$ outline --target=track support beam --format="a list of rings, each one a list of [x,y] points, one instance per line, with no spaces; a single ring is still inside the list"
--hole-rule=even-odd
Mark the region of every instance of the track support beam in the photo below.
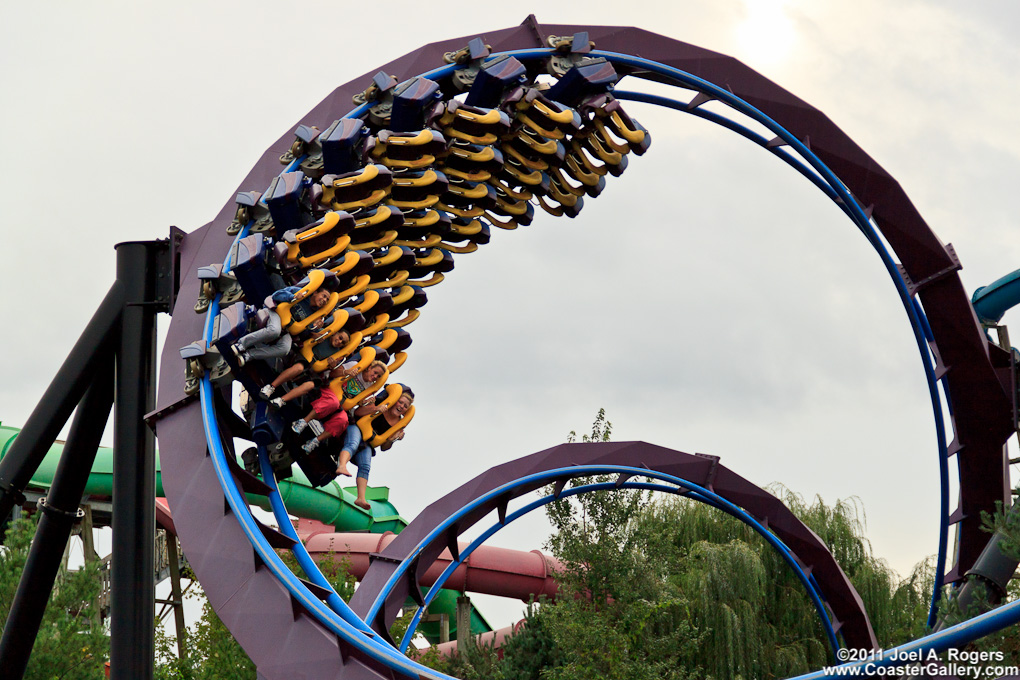
[[[117,279],[126,292],[119,347],[117,352],[113,480],[113,531],[111,593],[111,680],[150,680],[154,673],[154,650],[155,588],[154,579],[155,505],[155,435],[144,423],[144,415],[154,409],[156,372],[156,313],[168,310],[166,301],[160,301],[158,281],[168,267],[169,247],[165,241],[121,243],[117,247]]]
[[[19,680],[24,675],[56,576],[64,561],[65,549],[75,522],[79,517],[79,506],[114,399],[113,358],[111,351],[101,358],[94,381],[85,394],[74,418],[68,440],[59,461],[49,493],[39,504],[42,515],[0,641],[0,677]]]
[[[155,438],[143,418],[155,405],[156,355],[156,314],[169,311],[179,285],[178,247],[181,239],[180,230],[172,230],[170,240],[122,243],[117,246],[117,279],[0,465],[0,523],[8,517],[14,506],[24,503],[24,489],[77,404],[78,410],[49,494],[40,504],[42,516],[0,644],[0,677],[16,680],[24,676],[38,629],[77,514],[78,508],[112,406],[115,414],[113,489],[113,556],[111,590],[111,677],[115,680],[151,680],[154,673],[154,636]]]

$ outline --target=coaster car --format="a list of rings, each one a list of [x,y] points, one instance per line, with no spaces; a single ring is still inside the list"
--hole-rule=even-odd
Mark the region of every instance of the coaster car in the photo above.
[[[449,213],[454,216],[462,218],[473,218],[482,217],[484,214],[484,208],[477,206],[459,207],[440,202],[437,206],[444,211]]]
[[[636,119],[632,119],[625,111],[620,101],[614,99],[596,111],[596,115],[603,119],[612,132],[629,143],[633,152],[637,155],[641,155],[649,148],[651,141],[651,134]]]
[[[418,287],[412,286],[404,286],[393,295],[393,306],[387,311],[390,315],[391,319],[398,317],[406,311],[411,310],[415,310],[424,306],[427,302],[427,296],[424,290]],[[438,251],[444,256],[449,258],[452,267],[452,258],[449,254]]]
[[[496,193],[496,205],[490,209],[492,213],[511,218],[520,224],[527,225],[533,221],[534,211],[534,206],[529,202],[534,194],[529,191],[508,193],[498,181],[499,180],[490,181]],[[516,198],[523,195],[527,197]]]
[[[367,290],[371,281],[368,274],[362,274],[347,280],[347,287],[338,291],[341,300],[346,300],[362,294]]]
[[[595,185],[599,183],[608,172],[607,166],[590,164],[590,166],[578,158],[581,157],[587,158],[583,152],[576,150],[571,150],[566,157],[563,170],[577,181],[587,185]]]
[[[272,217],[267,206],[260,201],[262,194],[257,191],[239,192],[235,199],[237,209],[234,217],[227,229],[228,235],[236,235],[247,225],[251,225],[250,231],[254,233],[262,233],[272,230],[273,226]]]
[[[377,239],[389,231],[397,231],[404,225],[405,219],[403,211],[395,206],[383,204],[374,208],[355,211],[355,227],[351,235],[353,240],[365,242]]]
[[[373,283],[387,280],[396,271],[407,270],[415,264],[415,250],[405,246],[391,246],[388,250],[375,256],[375,265],[369,274]]]
[[[378,290],[368,290],[363,294],[348,302],[349,307],[363,313],[367,325],[361,329],[363,336],[370,336],[384,329],[391,319],[387,311],[393,307],[392,295],[389,290],[382,289]]]
[[[565,160],[565,167],[579,176],[588,173],[600,176],[608,174],[619,176],[626,167],[628,162],[625,155],[622,160],[622,169],[594,160],[594,154],[587,150],[579,139],[575,138],[570,141],[570,150]]]
[[[390,193],[392,181],[392,171],[383,165],[370,164],[360,169],[340,175],[327,175],[322,178],[323,193],[321,200],[329,205],[335,210],[351,211],[375,206],[382,202]]]
[[[336,333],[318,336],[313,340],[305,343],[300,350],[301,355],[313,371],[321,373],[333,368],[340,364],[357,349],[363,339],[363,334],[356,331],[349,333],[350,337],[348,341],[339,347],[333,344],[332,340]],[[360,313],[354,312],[360,317]]]
[[[435,272],[427,279],[408,279],[407,284],[424,288],[432,286],[442,282],[446,277],[441,273]],[[442,248],[446,248],[447,244],[441,243],[439,247]]]
[[[564,203],[572,204],[576,198],[581,196],[587,193],[585,185],[573,186],[557,168],[551,168],[548,174],[550,178],[550,188],[548,195],[559,202]]]
[[[493,107],[498,106],[506,91],[520,86],[527,80],[527,70],[520,61],[509,55],[501,55],[483,62],[465,101],[467,105],[482,107]]]
[[[453,173],[449,169],[458,170],[464,173],[475,173],[487,171],[491,173],[498,172],[503,164],[503,155],[501,151],[492,146],[475,144],[462,140],[453,140],[450,146],[449,153],[444,160],[447,174],[452,177]]]
[[[340,118],[328,127],[319,137],[323,155],[323,168],[325,173],[334,174],[343,174],[352,172],[363,166],[370,152],[368,142],[371,138],[369,129],[360,118]]]
[[[309,453],[305,451],[299,446],[300,440],[296,436],[287,448],[292,458],[292,462],[297,463],[309,483],[315,488],[324,487],[333,482],[337,476],[338,455],[337,450],[340,445],[330,439]],[[283,478],[276,472],[277,479]],[[274,464],[274,472],[278,468]]]
[[[375,394],[385,383],[389,376],[388,368],[380,378],[354,396],[345,398],[342,402],[341,408],[348,411],[354,408],[369,397]],[[389,355],[382,349],[371,346],[361,347],[358,353],[358,360],[352,371],[356,373],[362,373],[376,358],[386,363]],[[329,386],[337,395],[344,396],[344,388],[352,378],[346,375],[341,375],[329,381]]]
[[[368,324],[363,331],[363,335],[370,335],[379,332],[388,326],[391,320],[391,315],[388,313],[378,313],[373,316]]]
[[[300,228],[302,224],[300,209],[301,196],[306,187],[305,176],[301,171],[280,174],[273,179],[264,197],[273,221],[275,233],[280,234],[290,230]]]
[[[416,131],[429,125],[442,105],[442,95],[438,83],[427,78],[418,76],[397,86],[393,91],[392,106],[390,118],[390,129],[397,132],[405,132]]]
[[[214,347],[208,347],[204,341],[197,341],[179,349],[180,357],[186,362],[185,375],[185,394],[190,396],[199,392],[201,379],[207,370],[213,386],[219,388],[230,384],[232,378],[231,367],[223,358],[219,351]]]
[[[448,238],[453,241],[463,240],[467,239],[479,243],[488,243],[490,238],[489,230],[486,224],[480,220],[476,219],[457,218],[451,222],[450,236]]]
[[[515,103],[516,114],[515,118],[522,126],[543,137],[559,140],[581,128],[582,121],[579,113],[569,106],[557,101],[553,101],[536,88],[530,88],[525,91],[524,96]]]
[[[237,282],[236,277],[232,272],[224,271],[223,264],[212,264],[198,268],[197,275],[201,282],[199,297],[194,307],[195,313],[205,313],[208,309],[217,294],[221,294],[221,305],[230,305],[244,297],[244,291]]]
[[[477,251],[478,247],[478,243],[468,243],[462,246],[458,246],[443,242],[437,247],[444,251],[453,254],[467,254]],[[414,285],[422,286],[424,281],[428,285],[434,285],[435,281],[435,277],[442,277],[441,273],[435,272],[430,279],[420,280],[409,280],[408,283]]]
[[[401,286],[406,282],[410,275],[409,271],[405,270],[394,270],[389,272],[386,278],[371,282],[366,288],[371,290],[378,289],[388,289],[397,288]]]
[[[559,204],[555,201],[548,200],[545,196],[536,196],[536,199],[543,210],[552,215],[557,216],[565,215],[571,218],[576,217],[583,207],[583,199],[578,196],[573,204]]]
[[[276,311],[280,316],[284,329],[292,335],[297,336],[309,329],[312,325],[327,324],[326,318],[339,302],[340,296],[335,290],[338,282],[335,274],[326,269],[314,269],[309,271],[307,276],[296,284],[300,289],[296,292],[292,301],[277,303]],[[310,297],[321,289],[330,293],[324,305],[318,308],[312,307]]]
[[[508,182],[505,177],[497,177],[489,180],[489,182],[496,190],[497,196],[501,198],[522,201],[530,200],[533,194],[526,186],[521,183],[515,182]]]
[[[317,128],[304,125],[299,125],[295,132],[295,139],[288,151],[281,155],[279,161],[284,165],[288,165],[298,158],[302,159],[299,167],[302,172],[313,178],[320,177],[323,173],[323,155],[322,148],[318,141],[320,132]]]
[[[412,342],[410,333],[402,329],[387,329],[382,332],[374,335],[366,339],[366,344],[384,349],[393,354],[406,350]]]
[[[493,171],[485,169],[462,169],[451,166],[448,164],[443,166],[444,172],[450,180],[454,178],[474,182],[488,181],[493,175]],[[502,153],[500,157],[502,160]]]
[[[521,148],[521,145],[507,142],[501,146],[506,158],[506,165],[502,168],[507,171],[517,170],[508,174],[524,184],[533,185],[538,183],[533,174],[546,171],[550,166],[551,159],[545,158],[538,154],[532,153],[528,147]]]
[[[442,242],[443,236],[437,234],[425,233],[420,235],[420,238],[398,238],[393,243],[394,245],[415,248],[425,248],[434,247]]]
[[[619,77],[612,65],[603,57],[591,59],[587,58],[581,60],[546,91],[545,95],[548,99],[571,106],[575,106],[584,98],[592,95],[606,92],[612,89]]]
[[[299,231],[284,232],[282,239],[288,244],[287,262],[296,263],[302,267],[314,267],[342,253],[348,246],[351,240],[348,234],[354,227],[356,220],[346,211],[328,212],[321,220]]]
[[[571,140],[571,144],[577,149],[583,149],[604,164],[608,172],[614,176],[621,176],[628,164],[625,152],[615,151],[606,145],[599,135],[593,131],[587,135],[575,137]]]
[[[475,37],[470,40],[467,46],[456,51],[444,53],[443,62],[450,64],[454,63],[464,65],[483,59],[491,54],[491,46],[484,43],[481,38]]]
[[[341,255],[326,263],[323,267],[329,269],[337,278],[339,287],[350,286],[357,278],[370,272],[375,264],[373,256],[368,251],[354,250],[349,250]]]
[[[350,244],[350,249],[365,250],[369,250],[383,248],[391,245],[396,239],[398,235],[398,231],[395,229],[386,231],[369,241],[364,241]],[[394,207],[393,210],[399,210]],[[357,237],[356,233],[354,236]]]
[[[413,419],[415,411],[413,403],[397,423],[389,427],[381,434],[376,434],[373,423],[376,418],[383,417],[382,412],[362,417],[355,423],[362,433],[363,440],[371,446],[376,447],[380,446],[392,437],[406,428]],[[398,401],[403,392],[404,386],[400,384],[386,385],[385,396],[382,402],[377,402],[377,405],[384,406],[388,409]]]
[[[498,198],[495,188],[487,183],[474,183],[461,180],[451,181],[448,191],[442,196],[442,205],[455,207],[465,211],[473,206],[483,209],[491,209],[495,207]],[[463,217],[479,215],[461,215]]]
[[[441,194],[445,192],[449,183],[446,176],[441,172],[429,168],[421,171],[407,171],[396,175],[393,179],[393,184],[389,203],[405,211],[420,210],[430,208],[437,203]]]
[[[413,248],[432,247],[451,233],[451,218],[446,212],[432,209],[405,213],[405,222],[399,231],[399,240],[395,241],[395,245],[406,246]]]
[[[563,143],[558,140],[546,137],[526,127],[522,127],[508,143],[511,148],[515,148],[523,155],[532,159],[540,159],[554,165],[562,163],[566,153],[566,148]]]
[[[500,137],[508,132],[510,127],[510,118],[506,113],[497,109],[480,108],[463,104],[454,99],[448,102],[444,112],[438,119],[438,124],[442,127],[445,137],[462,140],[474,144],[489,145],[495,143]]]
[[[373,157],[386,166],[392,168],[421,169],[433,164],[437,158],[444,156],[446,152],[446,139],[439,131],[424,129],[418,132],[398,132],[390,130],[381,130],[377,136],[378,142],[372,153]]]
[[[271,254],[262,235],[254,234],[238,240],[234,244],[231,248],[232,273],[244,292],[245,299],[253,301],[263,300],[277,288],[270,277],[266,264],[267,259]]]

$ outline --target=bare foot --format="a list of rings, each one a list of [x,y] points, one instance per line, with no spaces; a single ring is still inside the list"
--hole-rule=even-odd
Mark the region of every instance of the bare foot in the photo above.
[[[346,464],[345,464],[337,468],[337,474],[342,475],[348,477],[352,476],[348,469]]]
[[[369,510],[372,508],[367,501],[362,499],[356,499],[355,504],[359,507],[365,510]]]

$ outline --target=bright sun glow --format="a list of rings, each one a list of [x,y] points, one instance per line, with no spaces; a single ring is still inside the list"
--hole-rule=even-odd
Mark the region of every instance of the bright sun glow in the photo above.
[[[761,67],[776,65],[784,60],[789,54],[795,35],[792,24],[783,7],[789,4],[788,0],[743,0],[747,17],[736,29],[736,36],[745,62],[753,68],[757,65]]]

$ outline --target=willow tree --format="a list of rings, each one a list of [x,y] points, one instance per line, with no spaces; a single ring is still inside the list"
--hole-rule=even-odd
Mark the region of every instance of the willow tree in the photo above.
[[[500,680],[572,680],[576,678],[635,680],[698,678],[730,679],[787,677],[820,668],[832,660],[818,615],[799,580],[779,554],[751,528],[715,508],[684,498],[633,490],[578,495],[546,506],[553,531],[545,546],[566,566],[559,578],[561,589],[557,602],[532,611],[527,627],[507,644],[502,662],[497,662],[491,650],[474,650],[454,664],[461,677]],[[859,503],[851,499],[828,506],[819,497],[809,502],[779,486],[772,490],[803,521],[827,543],[862,597],[884,647],[922,634],[931,579],[923,564],[902,583],[884,561],[876,559],[864,533],[864,515]],[[609,441],[611,425],[601,410],[585,441]],[[574,480],[576,486],[600,479]]]

